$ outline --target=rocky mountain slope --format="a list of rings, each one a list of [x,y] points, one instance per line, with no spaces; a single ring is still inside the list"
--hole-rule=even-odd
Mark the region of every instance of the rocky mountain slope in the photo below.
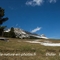
[[[46,39],[48,38],[43,35],[40,36],[40,35],[33,33],[31,33],[22,29],[18,28],[14,28],[14,31],[16,35],[16,37],[23,38],[42,38]],[[9,29],[8,29],[3,32],[9,32],[11,30]]]

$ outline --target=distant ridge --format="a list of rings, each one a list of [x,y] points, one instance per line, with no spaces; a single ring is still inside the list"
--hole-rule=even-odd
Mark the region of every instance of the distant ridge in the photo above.
[[[32,38],[30,37],[35,38],[42,38],[47,39],[47,37],[45,37],[43,33],[41,36],[37,34],[29,32],[19,28],[14,28],[14,31],[16,35],[16,37],[23,38]],[[9,32],[11,30],[9,29],[8,29],[3,32]]]

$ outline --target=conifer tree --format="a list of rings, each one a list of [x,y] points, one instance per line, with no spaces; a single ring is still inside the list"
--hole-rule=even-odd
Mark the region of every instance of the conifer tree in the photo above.
[[[5,10],[4,9],[0,7],[0,35],[1,37],[5,28],[5,26],[2,26],[3,23],[9,19],[7,18],[8,17],[4,18],[5,14]]]
[[[15,38],[16,36],[14,32],[14,28],[12,26],[11,28],[9,34],[11,38]]]

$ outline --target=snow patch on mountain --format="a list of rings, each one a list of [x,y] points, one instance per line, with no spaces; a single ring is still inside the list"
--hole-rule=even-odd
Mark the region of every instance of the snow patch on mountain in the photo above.
[[[48,39],[43,33],[41,36],[37,34],[31,33],[22,29],[18,28],[14,28],[14,31],[16,35],[16,37],[23,38],[28,38],[32,37],[39,38]],[[8,32],[12,29],[8,29],[3,32]]]

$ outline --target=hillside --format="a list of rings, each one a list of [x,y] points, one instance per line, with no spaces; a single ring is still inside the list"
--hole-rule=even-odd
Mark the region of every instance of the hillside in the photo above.
[[[38,42],[36,41],[43,42],[48,42],[46,43],[50,42],[55,43],[60,43],[60,40],[56,40],[50,39],[51,40],[46,39],[48,40],[44,39],[37,39],[39,40],[33,39],[17,39],[9,38],[8,37],[9,41],[0,41],[0,51],[0,60],[20,60],[18,59],[23,60],[59,60],[60,58],[60,54],[59,56],[60,50],[60,46],[58,47],[59,46],[52,47],[54,46],[45,46],[38,43],[30,43],[27,41],[31,41],[34,42],[32,41]],[[12,55],[13,54],[15,53],[15,54],[19,54],[17,55]],[[5,56],[3,55],[1,55],[2,54],[4,54],[5,52]],[[10,54],[12,54],[10,55],[12,56],[7,56]],[[8,55],[6,55],[7,53]],[[22,55],[19,55],[20,54]],[[8,53],[9,53],[9,54],[8,54]]]
[[[32,33],[19,28],[14,28],[14,31],[16,35],[16,37],[23,38],[41,38],[48,39],[46,36],[45,37],[43,33],[41,36],[35,33]],[[9,29],[8,29],[3,32],[9,32],[11,30]]]

